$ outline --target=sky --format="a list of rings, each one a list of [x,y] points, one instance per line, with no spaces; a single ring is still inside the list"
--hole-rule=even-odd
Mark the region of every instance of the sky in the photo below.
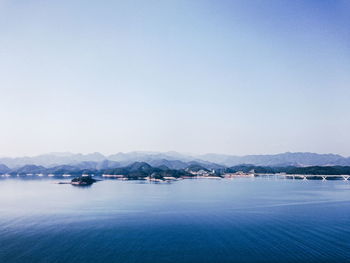
[[[198,0],[140,1],[26,0],[0,0],[0,156],[14,156],[33,155],[50,152],[100,152],[106,154],[133,151],[175,151],[191,153],[219,153],[239,155],[252,154],[271,154],[289,151],[300,152],[335,153],[350,157],[350,0],[250,0]]]

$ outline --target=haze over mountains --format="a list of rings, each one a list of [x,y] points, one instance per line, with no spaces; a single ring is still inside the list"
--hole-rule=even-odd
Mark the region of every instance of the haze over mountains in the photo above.
[[[66,169],[70,167],[77,167],[83,169],[107,169],[125,166],[135,162],[146,162],[155,167],[165,166],[171,169],[183,169],[192,164],[199,164],[209,169],[213,169],[223,167],[228,167],[243,164],[247,164],[259,166],[281,166],[336,166],[334,165],[345,166],[350,165],[350,159],[340,155],[332,154],[300,153],[286,153],[271,155],[254,155],[240,156],[217,154],[191,155],[174,152],[137,152],[119,153],[106,156],[100,153],[83,154],[63,153],[52,153],[31,157],[4,158],[0,158],[0,172],[6,172],[7,169],[13,169],[22,167],[28,165],[42,166],[48,168],[63,166]]]

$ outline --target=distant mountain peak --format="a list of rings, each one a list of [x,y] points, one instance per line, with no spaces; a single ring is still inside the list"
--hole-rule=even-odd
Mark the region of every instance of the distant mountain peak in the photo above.
[[[278,154],[256,155],[235,156],[235,155],[209,153],[201,155],[188,155],[172,151],[161,153],[163,152],[159,152],[134,151],[125,153],[121,152],[106,156],[98,152],[94,152],[85,154],[78,154],[66,152],[56,152],[30,157],[6,158],[0,158],[0,163],[11,169],[25,166],[26,165],[35,165],[47,167],[53,167],[63,165],[70,165],[90,168],[94,167],[98,169],[102,167],[107,168],[126,166],[138,162],[148,163],[154,166],[159,166],[164,165],[170,168],[179,169],[187,167],[189,163],[194,162],[209,169],[214,169],[221,166],[231,166],[250,163],[249,164],[261,166],[286,166],[290,165],[297,166],[329,166],[336,165],[345,166],[350,165],[350,159],[337,154],[320,154],[308,152],[287,152]],[[101,162],[108,161],[104,163]]]

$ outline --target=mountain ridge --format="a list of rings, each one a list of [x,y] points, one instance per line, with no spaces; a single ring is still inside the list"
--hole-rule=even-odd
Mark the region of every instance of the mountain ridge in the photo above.
[[[350,158],[342,156],[338,154],[322,154],[307,152],[288,152],[277,154],[255,155],[248,155],[240,156],[224,154],[218,154],[212,153],[197,155],[183,154],[175,152],[139,152],[128,152],[124,153],[120,152],[115,154],[105,155],[97,152],[86,154],[76,153],[51,153],[34,156],[16,157],[6,157],[0,158],[0,162],[4,170],[18,168],[28,165],[34,165],[43,166],[48,168],[63,165],[68,165],[79,166],[82,168],[95,168],[93,169],[112,168],[126,166],[135,162],[146,162],[154,166],[159,166],[164,165],[168,167],[177,169],[186,167],[189,162],[195,162],[208,166],[208,168],[213,169],[218,166],[231,166],[244,164],[248,164],[260,166],[316,166],[332,166],[336,165],[345,166],[350,165]]]

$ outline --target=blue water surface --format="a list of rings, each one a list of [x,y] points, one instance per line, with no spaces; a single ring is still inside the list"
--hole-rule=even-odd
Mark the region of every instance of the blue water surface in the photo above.
[[[273,262],[350,262],[350,182],[342,181],[316,181],[286,180],[273,177],[268,178],[212,179],[190,179],[167,183],[151,183],[143,181],[129,181],[105,180],[88,187],[55,184],[53,179],[36,179],[26,180],[17,178],[0,180],[0,263],[37,263],[144,262],[150,263],[161,262],[177,263],[188,262]]]

